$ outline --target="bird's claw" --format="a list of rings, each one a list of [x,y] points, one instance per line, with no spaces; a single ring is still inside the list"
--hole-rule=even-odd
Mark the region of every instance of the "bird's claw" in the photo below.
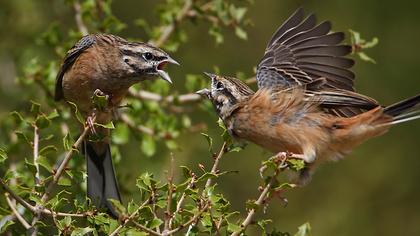
[[[86,120],[86,124],[89,128],[92,134],[96,135],[97,133],[95,128],[94,125],[93,117],[92,116],[88,116]]]

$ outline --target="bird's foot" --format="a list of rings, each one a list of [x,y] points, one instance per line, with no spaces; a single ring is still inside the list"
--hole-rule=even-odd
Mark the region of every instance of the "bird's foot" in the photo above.
[[[92,134],[95,135],[97,134],[96,130],[94,126],[95,126],[94,122],[93,115],[89,116],[86,119],[86,124],[89,128]]]
[[[101,111],[105,111],[109,105],[110,101],[110,96],[107,94],[98,89],[96,89],[93,94],[92,98],[92,102],[95,108],[96,108]]]
[[[106,94],[99,89],[96,89],[93,94],[95,96],[101,96],[106,98],[107,100],[109,97],[110,96]]]

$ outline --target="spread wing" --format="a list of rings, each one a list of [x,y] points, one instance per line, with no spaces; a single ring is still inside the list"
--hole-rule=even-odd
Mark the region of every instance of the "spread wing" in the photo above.
[[[58,73],[56,78],[55,95],[54,99],[57,101],[63,99],[64,97],[63,93],[62,84],[63,77],[64,75],[67,71],[73,64],[80,54],[88,48],[92,46],[96,41],[95,36],[93,35],[87,35],[80,39],[67,53],[64,59],[64,61]]]
[[[299,7],[278,29],[274,34],[268,44],[264,55],[257,68],[257,73],[256,77],[259,88],[281,89],[285,89],[297,86],[304,86],[307,90],[318,91],[354,91],[353,83],[355,76],[349,69],[355,64],[353,60],[345,57],[352,51],[351,46],[341,44],[345,37],[344,33],[340,32],[331,32],[331,24],[328,20],[317,25],[314,13],[305,18],[304,17],[303,9]],[[326,109],[329,113],[347,117],[359,114],[362,110],[356,107],[348,107],[342,106],[335,108],[332,106]],[[322,83],[316,82],[321,78]],[[317,86],[309,86],[312,84],[317,84]],[[354,93],[351,95],[358,95]]]

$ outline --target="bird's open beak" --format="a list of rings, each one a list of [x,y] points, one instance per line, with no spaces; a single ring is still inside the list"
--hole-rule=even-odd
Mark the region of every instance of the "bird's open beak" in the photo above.
[[[206,88],[199,90],[194,93],[201,95],[206,95],[210,93],[210,90]]]
[[[167,72],[163,70],[165,65],[168,63],[174,64],[179,66],[180,64],[176,61],[170,57],[168,55],[168,58],[159,63],[156,67],[156,70],[160,77],[164,80],[172,84],[172,81],[168,73]]]
[[[213,80],[217,77],[217,75],[207,72],[203,72],[204,74]]]

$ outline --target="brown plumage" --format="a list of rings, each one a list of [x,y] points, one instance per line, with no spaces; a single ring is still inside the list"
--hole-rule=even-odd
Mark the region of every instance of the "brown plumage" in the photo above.
[[[257,79],[259,90],[255,93],[245,84],[238,79],[206,73],[212,80],[210,89],[204,89],[197,92],[211,100],[217,113],[233,137],[253,142],[275,153],[290,152],[303,159],[307,164],[299,179],[301,183],[305,182],[316,165],[325,160],[336,160],[349,153],[356,146],[373,137],[384,134],[394,124],[420,118],[420,94],[387,107],[382,107],[372,98],[355,92],[353,88],[354,75],[349,69],[353,64],[353,60],[343,57],[349,53],[350,47],[338,44],[343,40],[343,33],[330,33],[330,22],[325,22],[316,26],[314,14],[303,20],[303,11],[299,9],[278,29],[269,43],[264,56],[257,68]]]
[[[171,82],[170,78],[163,68],[166,63],[177,63],[166,53],[160,49],[144,43],[136,42],[129,42],[117,36],[106,34],[86,35],[76,43],[68,52],[57,76],[55,94],[55,100],[64,100],[76,104],[78,109],[85,117],[87,121],[91,121],[91,117],[94,113],[98,124],[107,124],[112,120],[116,109],[127,92],[129,87],[138,82],[159,76],[166,81]],[[109,142],[109,130],[98,126],[95,130],[95,139],[90,134],[82,148],[87,160],[87,195],[97,207],[105,207],[112,216],[117,217],[116,212],[107,200],[111,198],[121,201],[113,166],[112,161]],[[96,109],[92,101],[94,94],[103,95],[107,97],[108,104],[106,108],[101,110]],[[99,138],[101,140],[91,141]]]

